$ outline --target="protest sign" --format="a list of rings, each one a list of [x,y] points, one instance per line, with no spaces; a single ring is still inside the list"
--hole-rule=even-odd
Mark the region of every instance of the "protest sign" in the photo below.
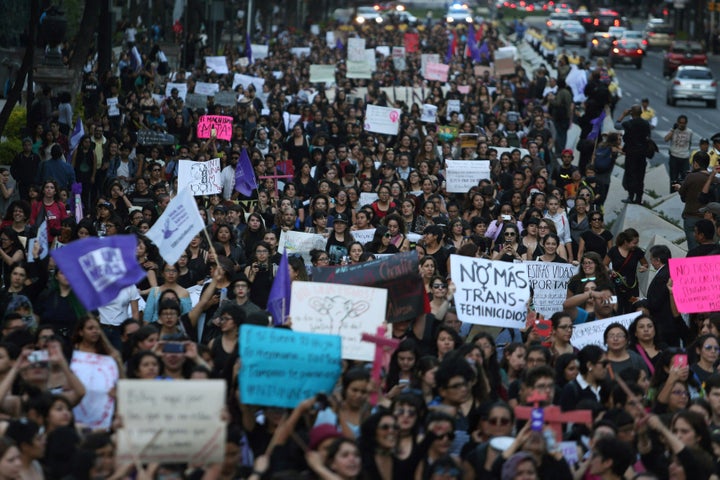
[[[302,232],[288,231],[282,231],[278,243],[278,253],[282,254],[286,249],[289,255],[295,253],[302,255],[306,264],[311,264],[309,252],[314,249],[319,249],[324,250],[328,240],[320,234],[315,234]]]
[[[222,191],[221,170],[219,157],[205,162],[201,162],[189,160],[179,160],[178,171],[178,190],[181,191],[188,187],[193,195],[197,196],[218,194]]]
[[[252,56],[254,60],[267,58],[269,53],[269,49],[268,45],[251,44],[251,48]]]
[[[459,133],[460,147],[463,148],[470,148],[474,149],[477,147],[479,135],[476,133]]]
[[[440,63],[440,58],[439,54],[421,54],[421,72],[423,77],[427,79],[427,65],[431,63],[437,64]]]
[[[234,91],[238,85],[242,85],[243,89],[246,89],[252,84],[258,92],[262,91],[262,88],[265,82],[265,79],[248,75],[240,74],[236,73],[233,77],[232,90]]]
[[[526,261],[522,263],[527,267],[534,309],[548,319],[554,313],[563,310],[563,303],[566,299],[568,282],[573,275],[577,273],[578,267],[568,263],[558,263],[534,261]]]
[[[316,83],[320,82],[325,83],[330,83],[335,82],[335,65],[326,65],[312,64],[310,67],[310,83]]]
[[[468,85],[458,85],[458,92],[462,94],[468,94],[470,91],[470,86]]]
[[[483,77],[486,72],[491,75],[494,73],[493,69],[492,67],[477,65],[473,67],[474,75],[477,77]]]
[[[622,324],[627,328],[642,312],[633,312],[628,314],[613,317],[603,320],[597,320],[577,325],[575,325],[571,339],[571,344],[576,348],[581,349],[588,345],[604,346],[604,332],[609,325],[616,322]]]
[[[515,73],[514,51],[506,47],[502,47],[495,50],[494,55],[494,67],[496,76],[507,75],[511,75]],[[513,49],[516,47],[510,47]]]
[[[458,135],[458,127],[453,125],[438,125],[438,137],[443,141],[450,141],[455,139]]]
[[[333,335],[299,332],[293,318],[293,330],[269,328],[251,325],[241,325],[240,330],[240,356],[242,364],[239,374],[240,395],[244,404],[289,408],[293,408],[306,399],[314,396],[319,392],[331,393],[342,369],[341,350],[341,337]]]
[[[720,310],[720,297],[718,293],[720,289],[720,255],[684,258],[669,258],[669,266],[670,276],[673,282],[673,289],[672,294],[679,311],[683,313],[694,313]]]
[[[170,134],[160,132],[153,130],[144,129],[137,132],[137,138],[138,144],[143,145],[174,145],[176,140],[174,136]]]
[[[225,56],[215,56],[213,57],[205,57],[206,63],[207,68],[211,70],[220,75],[229,73],[226,58]]]
[[[330,48],[336,48],[335,32],[331,30],[325,33],[325,36],[326,46]]]
[[[372,70],[370,65],[365,61],[352,61],[348,60],[346,64],[346,78],[355,79],[368,79],[372,78]]]
[[[291,54],[297,57],[309,56],[311,51],[310,47],[294,47],[290,49]]]
[[[191,241],[194,236],[204,228],[204,223],[200,214],[192,192],[188,189],[183,189],[170,201],[161,216],[147,233],[147,237],[156,245],[164,260],[170,264],[176,263]]]
[[[402,110],[393,108],[371,105],[367,105],[365,119],[364,128],[366,131],[384,134],[397,135],[399,128],[399,121]]]
[[[178,97],[185,100],[187,93],[187,84],[183,83],[174,83],[170,82],[166,84],[165,97],[168,98],[172,96],[171,93],[173,89],[177,89],[178,93]]]
[[[448,74],[449,70],[449,66],[444,64],[438,63],[427,63],[425,67],[425,79],[430,81],[434,81],[447,82]]]
[[[194,93],[201,95],[210,96],[215,95],[219,90],[219,84],[216,83],[198,82],[195,84]]]
[[[391,51],[389,46],[376,46],[375,48],[376,52],[384,56],[385,57],[389,57]]]
[[[366,40],[363,38],[353,37],[348,38],[347,56],[347,60],[350,61],[359,62],[366,61],[366,56],[365,52],[366,46]]]
[[[388,289],[387,320],[391,322],[413,319],[424,312],[425,305],[423,284],[419,275],[417,254],[413,252],[396,253],[391,258],[385,258],[352,265],[341,266],[334,268],[322,268],[315,271],[313,277],[314,281],[328,283],[369,286]]]
[[[467,193],[471,187],[478,187],[478,182],[483,179],[490,179],[490,162],[486,160],[446,160],[446,191],[450,193]]]
[[[39,250],[38,259],[45,259],[49,253],[49,238],[48,233],[47,220],[45,220],[37,227],[37,237],[29,239],[27,252],[32,253],[37,242],[39,245]],[[28,263],[35,263],[35,255],[31,254],[28,257]]]
[[[226,397],[226,383],[222,380],[136,380],[122,379],[117,384],[117,409],[123,420],[123,427],[117,431],[117,445],[116,460],[118,464],[139,462],[144,463],[186,463],[203,465],[223,462],[225,454],[226,424],[221,420]]]
[[[208,96],[194,93],[187,93],[185,99],[185,106],[192,110],[202,109],[206,108],[207,104],[207,97]]]
[[[229,116],[213,115],[204,115],[199,118],[197,130],[197,138],[211,138],[213,135],[222,140],[231,141],[233,125],[232,124],[233,118]]]
[[[387,297],[388,293],[386,289],[333,283],[293,282],[292,289],[290,311],[294,331],[300,332],[317,333],[340,336],[342,340],[342,359],[373,361],[375,348],[373,344],[360,340],[363,333],[374,334],[379,326],[383,324],[386,315]]]
[[[460,99],[449,99],[447,102],[446,117],[448,120],[451,118],[451,114],[454,112],[458,112],[459,114],[461,111]]]
[[[361,192],[359,198],[359,204],[360,206],[369,205],[378,200],[378,194],[374,192]]]
[[[301,115],[299,115],[291,114],[287,112],[283,112],[283,119],[285,127],[287,131],[291,131],[296,123],[300,121]]]
[[[520,153],[521,158],[527,155],[529,155],[529,151],[528,150],[523,148],[509,147],[498,147],[494,146],[490,148],[492,148],[497,151],[497,156],[499,159],[501,155],[506,152],[512,154],[513,150],[518,150]]]
[[[70,368],[85,387],[86,392],[80,403],[73,410],[75,421],[84,427],[94,429],[107,429],[111,427],[115,408],[115,399],[109,394],[119,380],[119,372],[117,363],[113,358],[107,355],[101,355],[74,350],[70,364]]]
[[[394,46],[392,49],[392,55],[393,65],[396,71],[403,71],[407,68],[406,65],[406,58],[405,47]]]
[[[372,228],[373,229],[355,230],[351,230],[350,232],[353,237],[355,241],[359,242],[364,245],[372,241],[373,237],[375,233],[376,229]]]
[[[526,266],[521,263],[494,261],[479,258],[465,257],[452,254],[451,259],[451,269],[456,287],[455,300],[458,317],[462,322],[492,326],[514,328],[524,328],[530,292]]]
[[[108,116],[112,117],[121,115],[120,114],[120,113],[118,97],[111,97],[113,98],[108,98],[107,97],[106,102],[108,109]]]
[[[403,38],[404,40],[404,46],[407,53],[416,53],[419,49],[419,33],[405,33]]]
[[[422,107],[421,121],[428,123],[436,123],[436,116],[438,108],[437,106],[430,104],[423,104]]]
[[[236,105],[237,101],[237,93],[230,91],[222,91],[215,94],[214,98],[214,102],[216,105],[225,106],[231,107]]]
[[[371,72],[375,72],[377,69],[376,57],[376,53],[374,49],[370,48],[365,50],[365,60],[367,63],[369,67]]]

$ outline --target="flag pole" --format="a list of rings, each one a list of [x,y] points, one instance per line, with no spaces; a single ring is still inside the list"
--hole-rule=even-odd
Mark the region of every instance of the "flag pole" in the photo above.
[[[216,263],[217,263],[217,253],[215,249],[212,241],[209,235],[207,228],[204,227],[203,230],[205,236],[208,241],[210,253],[212,254],[214,258]]]

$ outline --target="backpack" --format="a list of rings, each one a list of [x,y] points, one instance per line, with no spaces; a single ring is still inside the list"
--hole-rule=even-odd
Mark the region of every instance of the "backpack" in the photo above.
[[[594,162],[595,168],[597,173],[605,173],[612,169],[612,148],[608,146],[597,146],[595,153],[595,158]]]

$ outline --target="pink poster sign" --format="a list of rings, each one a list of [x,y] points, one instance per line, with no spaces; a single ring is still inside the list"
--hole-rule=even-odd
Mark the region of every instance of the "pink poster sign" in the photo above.
[[[199,118],[197,130],[197,138],[211,138],[213,135],[213,128],[215,131],[215,135],[218,139],[230,141],[232,137],[232,131],[233,127],[232,122],[233,118],[229,116],[209,115],[204,115]]]
[[[670,276],[673,282],[672,293],[679,311],[683,313],[694,313],[720,310],[720,297],[717,293],[720,289],[720,255],[683,258],[669,258],[669,266]]]

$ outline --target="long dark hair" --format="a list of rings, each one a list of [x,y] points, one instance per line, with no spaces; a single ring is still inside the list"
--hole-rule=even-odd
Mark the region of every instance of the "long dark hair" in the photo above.
[[[390,360],[387,377],[386,378],[386,391],[389,390],[397,384],[399,380],[400,368],[398,364],[398,357],[399,353],[410,352],[415,356],[415,364],[413,368],[413,377],[409,386],[412,388],[417,388],[418,379],[414,372],[415,372],[418,362],[420,356],[417,344],[415,340],[409,338],[404,340],[399,344],[397,349],[393,353]]]

